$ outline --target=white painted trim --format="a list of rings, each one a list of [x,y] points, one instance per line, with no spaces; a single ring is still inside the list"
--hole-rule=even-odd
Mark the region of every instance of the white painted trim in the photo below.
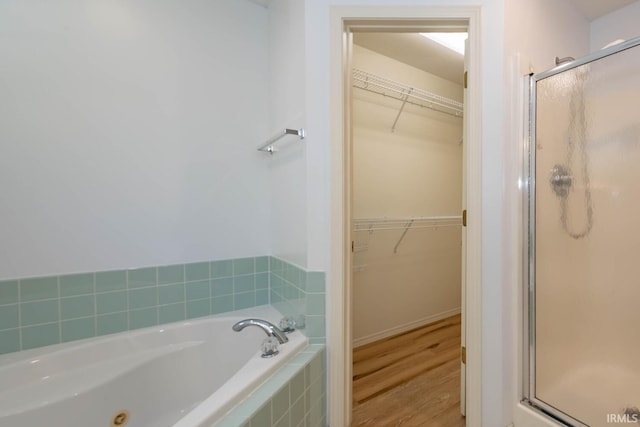
[[[467,303],[466,307],[467,365],[467,426],[482,426],[482,263],[481,219],[482,205],[482,141],[481,44],[482,32],[480,26],[481,7],[449,6],[335,6],[331,8],[330,27],[330,99],[331,121],[330,137],[331,223],[331,243],[329,289],[329,426],[349,426],[351,416],[351,284],[349,255],[350,229],[349,195],[345,188],[345,177],[349,170],[349,154],[345,147],[344,98],[344,20],[366,19],[375,21],[381,19],[396,19],[394,24],[403,19],[463,19],[469,21],[470,53],[468,109],[470,113],[467,150],[468,166],[466,182],[468,191],[467,202],[468,217],[467,236]]]
[[[406,332],[447,318],[461,313],[461,308],[459,307],[433,315],[391,328],[357,339],[353,341],[353,348],[355,348],[386,338]]]
[[[343,145],[345,135],[344,122],[344,96],[346,84],[344,80],[345,40],[342,20],[345,15],[342,9],[332,9],[330,23],[330,93],[331,129],[330,169],[331,213],[330,224],[331,234],[330,265],[328,287],[329,310],[328,370],[328,424],[332,426],[349,426],[351,419],[351,387],[352,375],[351,328],[347,326],[347,319],[351,318],[350,286],[344,286],[351,281],[344,266],[348,251],[345,247],[345,233],[350,221],[348,194],[344,194],[344,173],[346,160]]]
[[[480,26],[480,7],[471,10],[469,14],[469,49],[468,92],[465,109],[469,117],[466,149],[467,169],[466,179],[467,211],[466,291],[465,319],[466,337],[466,386],[467,390],[466,409],[467,426],[482,426],[482,346],[483,340],[482,323],[482,237],[481,233],[482,221],[482,105],[481,44],[482,32]]]

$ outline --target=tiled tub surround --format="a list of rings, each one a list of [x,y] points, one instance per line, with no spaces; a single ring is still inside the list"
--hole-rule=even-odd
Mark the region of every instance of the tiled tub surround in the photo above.
[[[311,343],[325,343],[325,274],[321,272],[308,272],[294,265],[276,258],[271,258],[270,267],[270,303],[285,315],[291,317],[298,323],[304,323],[304,330]]]
[[[314,301],[321,297],[323,306],[310,302],[309,328],[304,331],[314,343],[324,338],[324,273],[309,273],[273,257],[257,257],[102,272],[0,281],[0,354],[145,327],[267,304],[275,297],[279,304],[273,304],[284,314],[283,308],[298,307],[296,314],[306,314],[306,292],[299,283],[314,283],[308,293]],[[279,289],[288,289],[295,284],[298,291],[269,291],[269,278],[281,278],[281,273],[270,274],[270,264],[283,271],[296,271],[297,282],[286,280],[286,288],[276,280]],[[318,311],[322,311],[322,328],[318,326]]]
[[[326,373],[325,346],[321,344],[311,344],[302,353],[296,356],[264,383],[253,391],[246,399],[227,414],[223,420],[214,425],[214,427],[323,427],[327,426],[326,412]]]

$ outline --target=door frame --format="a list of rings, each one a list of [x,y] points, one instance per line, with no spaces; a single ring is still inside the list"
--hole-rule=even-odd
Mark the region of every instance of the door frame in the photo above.
[[[352,285],[351,252],[351,133],[349,111],[349,50],[350,26],[369,26],[373,29],[391,31],[395,28],[407,31],[412,27],[423,28],[428,25],[441,27],[456,22],[465,21],[469,35],[467,104],[466,109],[467,138],[463,147],[467,160],[465,184],[467,190],[466,207],[469,214],[467,220],[466,277],[465,324],[466,347],[466,408],[467,426],[478,426],[482,424],[481,404],[482,376],[482,326],[481,211],[482,158],[481,86],[480,27],[480,7],[462,7],[422,6],[416,7],[362,6],[333,6],[331,10],[330,72],[331,142],[330,170],[331,184],[331,242],[329,288],[329,353],[329,425],[350,426],[352,402],[352,348],[351,289]]]

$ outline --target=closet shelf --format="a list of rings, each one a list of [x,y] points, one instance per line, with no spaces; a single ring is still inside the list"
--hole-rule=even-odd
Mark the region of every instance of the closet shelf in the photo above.
[[[392,131],[394,130],[399,117],[407,103],[421,107],[428,108],[458,117],[462,117],[463,113],[463,103],[422,89],[417,88],[382,77],[360,69],[354,68],[352,78],[353,86],[365,90],[398,100],[402,102],[401,106],[392,127]]]
[[[375,231],[402,230],[401,234],[393,248],[393,253],[396,254],[401,243],[410,229],[426,229],[424,228],[437,229],[443,227],[458,227],[462,225],[462,216],[433,216],[431,217],[394,217],[353,219],[353,232],[367,232],[371,234]],[[368,245],[360,244],[354,247],[368,249]]]
[[[392,230],[405,230],[409,228],[414,229],[448,227],[456,227],[462,225],[462,216],[431,216],[429,217],[394,217],[372,218],[365,218],[353,219],[353,232],[368,232]]]

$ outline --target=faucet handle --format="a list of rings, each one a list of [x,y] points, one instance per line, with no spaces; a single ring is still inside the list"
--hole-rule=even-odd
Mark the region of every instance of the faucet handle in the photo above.
[[[262,353],[261,358],[270,358],[276,356],[279,352],[279,344],[278,340],[274,337],[268,337],[264,339],[261,347]]]
[[[283,332],[288,333],[295,331],[296,322],[295,321],[292,316],[285,316],[280,320],[279,325],[280,328]]]

